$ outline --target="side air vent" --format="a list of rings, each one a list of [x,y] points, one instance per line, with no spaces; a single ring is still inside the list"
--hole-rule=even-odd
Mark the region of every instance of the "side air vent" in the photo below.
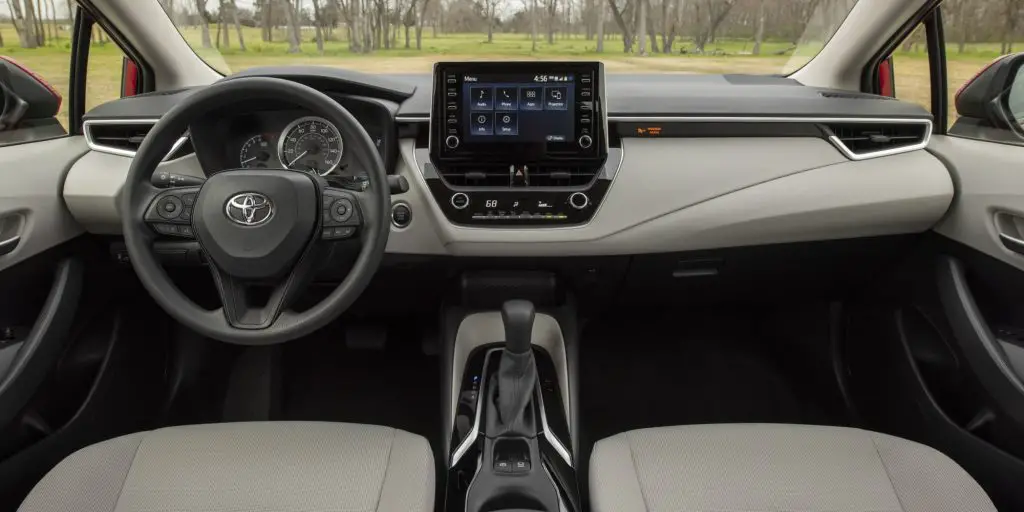
[[[494,188],[529,187],[534,188],[547,187],[562,188],[581,187],[591,184],[599,169],[574,166],[550,166],[528,167],[524,176],[516,176],[516,168],[505,166],[489,166],[472,168],[450,168],[440,173],[448,184],[455,187],[489,187]]]
[[[830,141],[850,159],[859,160],[886,156],[923,149],[928,144],[932,130],[932,123],[926,120],[901,122],[890,121],[854,123],[838,123],[826,125],[831,132]]]
[[[86,121],[84,125],[84,131],[87,143],[92,150],[107,153],[123,156],[133,157],[148,133],[154,125],[155,121],[136,122],[126,121],[108,122]],[[172,160],[194,153],[190,139],[185,135],[173,145],[164,160]]]

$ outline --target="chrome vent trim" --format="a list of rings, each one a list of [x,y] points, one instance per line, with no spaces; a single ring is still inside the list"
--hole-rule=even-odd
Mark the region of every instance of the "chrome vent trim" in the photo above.
[[[136,151],[126,149],[113,146],[105,145],[101,142],[96,141],[92,129],[93,126],[102,125],[119,125],[123,126],[128,125],[148,125],[150,130],[160,119],[100,119],[96,120],[86,120],[83,124],[83,132],[88,146],[91,150],[104,153],[128,157],[135,157]],[[165,157],[163,161],[168,161],[169,157],[176,154],[189,139],[188,134],[178,139],[172,146]],[[188,155],[182,155],[180,158]]]
[[[854,123],[852,120],[839,123],[826,123],[830,133],[828,140],[850,160],[859,161],[889,156],[921,150],[928,146],[933,130],[933,123],[929,120],[893,120],[860,121]],[[841,132],[838,136],[834,128],[839,125],[853,126],[860,125],[865,125],[877,127],[894,126],[906,126],[913,125],[921,127],[920,135],[900,135],[899,138],[907,138],[907,143],[898,146],[875,150],[854,150],[849,144],[850,137],[843,137]]]

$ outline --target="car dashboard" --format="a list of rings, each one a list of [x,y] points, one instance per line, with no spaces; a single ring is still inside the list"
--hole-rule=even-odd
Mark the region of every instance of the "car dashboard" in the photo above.
[[[635,255],[916,233],[928,230],[945,214],[953,198],[953,183],[945,166],[925,150],[933,131],[930,114],[915,105],[865,94],[808,87],[788,78],[733,76],[605,76],[599,66],[578,63],[502,64],[507,73],[480,63],[450,63],[433,75],[368,75],[332,68],[297,67],[252,69],[238,76],[268,76],[297,81],[326,93],[347,108],[366,129],[391,174],[403,178],[409,187],[392,195],[393,215],[388,254],[506,257]],[[193,147],[169,155],[156,171],[199,177],[239,167],[290,167],[317,173],[351,186],[365,179],[329,126],[282,100],[272,104],[236,104],[194,122],[188,135]],[[64,188],[64,198],[75,219],[90,232],[116,235],[121,231],[116,199],[132,158],[130,147],[112,151],[99,135],[104,126],[152,123],[195,88],[119,100],[93,109],[86,117],[86,135],[92,149],[71,167]],[[573,103],[561,106],[545,87],[569,95],[564,84],[534,83],[552,76],[572,81]],[[545,96],[540,108],[566,111],[538,122],[526,95],[532,91]],[[449,67],[455,76],[485,81],[447,84]],[[563,125],[559,132],[538,132],[537,126]],[[499,98],[515,89],[515,102]]]

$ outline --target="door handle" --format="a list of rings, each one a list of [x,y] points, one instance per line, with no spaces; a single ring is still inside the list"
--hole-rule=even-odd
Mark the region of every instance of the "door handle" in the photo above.
[[[1004,233],[1000,233],[999,236],[1002,243],[1004,247],[1019,254],[1024,255],[1024,241],[1017,238]]]
[[[14,251],[20,241],[20,235],[15,235],[0,242],[0,256],[8,254]]]

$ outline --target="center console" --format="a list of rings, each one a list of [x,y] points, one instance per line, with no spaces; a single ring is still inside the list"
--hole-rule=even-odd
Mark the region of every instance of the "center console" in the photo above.
[[[593,216],[607,192],[611,179],[602,172],[608,156],[609,142],[604,102],[603,65],[598,62],[479,62],[471,63],[436,63],[429,139],[430,169],[425,173],[429,189],[449,221],[459,225],[482,226],[558,226],[586,224]]]

